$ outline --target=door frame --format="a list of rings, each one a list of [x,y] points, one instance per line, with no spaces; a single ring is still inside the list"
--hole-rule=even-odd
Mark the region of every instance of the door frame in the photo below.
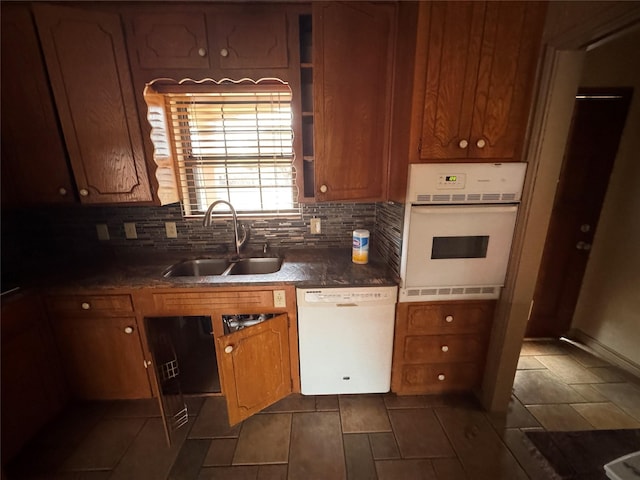
[[[485,409],[492,411],[506,411],[509,404],[520,351],[531,307],[566,144],[568,139],[575,95],[579,86],[587,50],[619,37],[640,24],[640,5],[616,4],[592,8],[580,2],[577,8],[583,7],[583,21],[554,30],[553,20],[559,20],[570,6],[568,2],[559,2],[549,7],[542,53],[539,65],[535,102],[530,117],[530,134],[524,159],[529,165],[505,286],[497,304],[483,381],[479,397]]]

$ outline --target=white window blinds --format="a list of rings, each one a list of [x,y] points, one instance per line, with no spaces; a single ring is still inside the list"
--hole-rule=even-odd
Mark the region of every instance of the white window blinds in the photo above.
[[[286,85],[231,85],[227,88],[218,87],[215,92],[199,93],[164,93],[171,140],[174,148],[185,215],[202,215],[213,201],[221,199],[229,201],[240,214],[284,214],[298,213],[297,192],[293,162],[293,142],[291,92]]]

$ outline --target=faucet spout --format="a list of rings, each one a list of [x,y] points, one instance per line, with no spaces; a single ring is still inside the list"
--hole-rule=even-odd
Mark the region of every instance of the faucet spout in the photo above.
[[[247,232],[244,225],[240,225],[242,232],[242,237],[239,236],[238,229],[237,212],[230,202],[223,200],[217,200],[210,204],[205,214],[203,221],[203,226],[211,226],[211,218],[213,210],[218,204],[224,204],[228,206],[232,214],[233,228],[234,241],[236,256],[240,257],[240,251],[247,239]]]

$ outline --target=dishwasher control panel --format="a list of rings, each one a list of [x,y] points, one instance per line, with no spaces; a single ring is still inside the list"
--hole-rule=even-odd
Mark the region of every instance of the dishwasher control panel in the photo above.
[[[324,304],[343,304],[347,303],[354,304],[370,303],[374,302],[387,304],[396,302],[397,296],[397,287],[363,287],[341,288],[298,289],[298,302],[302,301],[306,303],[313,304],[321,303]]]

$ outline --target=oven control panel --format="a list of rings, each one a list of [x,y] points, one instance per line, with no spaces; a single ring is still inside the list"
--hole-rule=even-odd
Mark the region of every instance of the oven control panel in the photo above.
[[[477,163],[413,164],[409,165],[409,179],[407,191],[407,204],[441,204],[488,203],[516,203],[520,201],[527,163],[515,162],[508,163]]]
[[[438,187],[441,188],[463,189],[465,187],[466,175],[462,173],[458,173],[456,174],[442,174],[438,176]]]

